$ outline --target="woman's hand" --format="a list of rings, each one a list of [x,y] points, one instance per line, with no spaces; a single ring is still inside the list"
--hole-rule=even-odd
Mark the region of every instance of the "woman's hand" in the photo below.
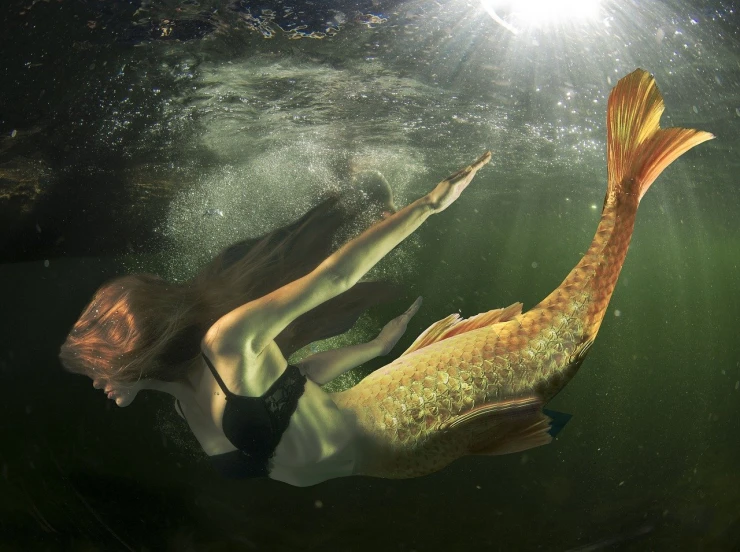
[[[404,333],[410,320],[416,313],[419,309],[422,303],[422,297],[418,297],[408,310],[398,317],[386,324],[378,336],[374,341],[381,345],[381,355],[387,355],[393,348]]]
[[[491,151],[487,151],[471,165],[454,173],[438,184],[433,191],[426,196],[430,202],[435,213],[439,213],[445,209],[459,197],[462,192],[469,184],[479,169],[489,162],[491,158]]]

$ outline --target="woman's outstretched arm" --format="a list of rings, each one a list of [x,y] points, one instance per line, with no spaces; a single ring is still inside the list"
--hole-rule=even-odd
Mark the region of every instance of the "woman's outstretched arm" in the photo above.
[[[214,324],[205,336],[204,345],[216,354],[229,355],[233,354],[258,356],[271,341],[295,318],[352,287],[384,256],[415,230],[432,214],[441,212],[454,202],[469,184],[479,169],[490,161],[491,153],[487,152],[471,165],[453,174],[438,184],[430,193],[371,227],[331,255],[309,274],[284,286],[265,296],[245,304],[225,315]]]
[[[410,320],[418,310],[423,299],[419,297],[406,312],[387,323],[376,338],[370,341],[337,349],[320,352],[306,358],[298,364],[303,373],[310,379],[320,385],[326,384],[343,373],[364,363],[376,357],[388,354],[403,335]]]

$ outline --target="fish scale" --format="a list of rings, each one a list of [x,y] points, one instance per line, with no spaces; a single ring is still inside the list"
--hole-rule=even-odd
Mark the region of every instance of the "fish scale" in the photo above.
[[[560,391],[577,372],[598,333],[629,247],[640,199],[661,171],[690,148],[713,137],[708,133],[691,129],[660,129],[658,122],[664,105],[652,76],[639,69],[619,81],[610,94],[607,119],[607,143],[608,185],[600,222],[589,249],[561,285],[536,306],[522,314],[520,304],[463,320],[448,317],[432,326],[398,359],[366,377],[351,389],[332,395],[336,405],[356,422],[359,453],[355,473],[392,478],[407,478],[431,473],[468,454],[501,454],[515,452],[549,443],[549,419],[542,411],[542,406]]]
[[[567,362],[575,351],[578,328],[575,317],[559,316],[559,329],[551,323],[550,308],[536,312],[531,311],[506,323],[471,331],[431,345],[400,358],[370,375],[348,392],[336,394],[335,402],[343,409],[352,404],[360,427],[371,428],[371,443],[379,436],[384,448],[390,448],[382,463],[365,468],[372,474],[382,473],[386,477],[409,477],[433,471],[453,460],[469,445],[470,436],[463,432],[445,432],[441,429],[450,420],[475,408],[495,401],[537,393],[551,396],[549,375],[567,369]],[[566,382],[563,376],[556,387],[561,387]]]

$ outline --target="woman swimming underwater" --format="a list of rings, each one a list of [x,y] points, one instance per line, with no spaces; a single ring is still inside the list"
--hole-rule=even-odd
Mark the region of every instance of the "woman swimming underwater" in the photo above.
[[[120,406],[128,405],[142,388],[170,392],[202,447],[223,474],[236,477],[267,476],[296,485],[310,485],[327,479],[356,474],[400,478],[429,474],[468,454],[503,454],[524,450],[550,442],[550,420],[541,409],[576,373],[595,339],[627,252],[640,200],[659,174],[676,158],[713,135],[691,129],[658,127],[664,103],[652,76],[639,69],[620,80],[610,94],[607,115],[608,184],[601,219],[591,247],[559,287],[525,314],[520,303],[462,320],[453,314],[428,328],[402,356],[342,393],[326,394],[319,386],[342,372],[388,350],[397,342],[419,303],[386,326],[374,342],[311,356],[298,366],[288,366],[286,358],[301,345],[345,330],[369,304],[373,284],[358,281],[385,255],[425,221],[455,201],[490,158],[488,151],[471,165],[440,182],[432,192],[376,224],[320,262],[312,257],[290,265],[288,251],[306,249],[312,237],[304,230],[330,219],[311,213],[287,229],[283,229],[260,240],[233,246],[220,255],[189,285],[178,287],[150,275],[126,276],[101,287],[63,345],[60,359],[68,370],[87,375]],[[262,288],[249,282],[264,282],[266,273],[273,277]]]
[[[329,256],[332,237],[350,215],[342,211],[336,199],[327,200],[292,225],[259,238],[228,247],[189,283],[177,285],[148,274],[127,275],[101,286],[75,325],[62,348],[60,358],[69,371],[86,375],[120,407],[129,406],[140,390],[160,390],[175,397],[177,408],[219,473],[238,478],[266,476],[300,486],[356,473],[357,436],[353,418],[342,413],[321,386],[346,371],[393,349],[422,302],[419,298],[405,313],[388,323],[373,341],[313,355],[293,367],[285,359],[302,346],[346,331],[369,305],[389,299],[393,292],[386,283],[358,281],[383,257],[433,214],[443,211],[456,199],[490,157],[488,152],[476,162],[439,183],[433,191],[396,213],[383,206],[385,218]]]

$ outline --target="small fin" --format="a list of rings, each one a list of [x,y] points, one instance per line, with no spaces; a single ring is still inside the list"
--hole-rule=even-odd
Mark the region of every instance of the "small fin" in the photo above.
[[[639,201],[653,182],[667,166],[691,148],[714,137],[711,133],[693,129],[673,128],[661,130],[659,124],[660,117],[664,109],[664,102],[652,75],[641,69],[637,69],[619,81],[610,93],[607,112],[607,150],[608,184],[607,200],[613,200],[619,195],[636,196]]]
[[[400,357],[437,342],[463,333],[510,320],[522,312],[522,303],[515,303],[507,307],[493,310],[470,317],[462,320],[459,315],[455,313],[433,324],[423,332]]]
[[[496,442],[487,447],[483,446],[475,450],[471,450],[471,454],[482,455],[499,455],[516,453],[540,446],[548,444],[552,442],[552,437],[549,433],[549,420],[545,415],[540,413],[538,419],[534,420],[530,425],[522,427],[517,431],[512,431],[504,439],[498,438]]]
[[[575,352],[569,360],[569,364],[576,364],[580,365],[585,359],[595,341],[595,337],[592,337],[584,341],[577,347]]]
[[[455,323],[441,336],[440,340],[449,338],[464,333],[484,327],[490,326],[494,324],[507,321],[516,316],[522,313],[523,303],[515,303],[507,307],[490,311],[473,316]]]
[[[445,428],[453,429],[480,419],[487,419],[492,416],[499,416],[503,421],[506,417],[528,415],[538,412],[541,407],[542,402],[539,398],[533,397],[526,397],[521,399],[515,399],[486,404],[472,409],[464,414],[455,417],[446,424]]]
[[[497,455],[518,452],[549,443],[553,438],[548,434],[550,419],[541,412],[542,401],[536,397],[522,398],[483,405],[455,418],[443,426],[445,430],[468,432],[470,440],[468,454],[485,455]]]
[[[551,420],[548,432],[551,437],[556,437],[558,434],[570,420],[573,415],[561,412],[547,409],[543,409],[543,413]]]
[[[402,356],[424,347],[439,340],[441,335],[448,329],[454,325],[460,317],[458,314],[453,314],[433,324],[423,332],[417,338],[407,350],[403,352],[400,356]]]

